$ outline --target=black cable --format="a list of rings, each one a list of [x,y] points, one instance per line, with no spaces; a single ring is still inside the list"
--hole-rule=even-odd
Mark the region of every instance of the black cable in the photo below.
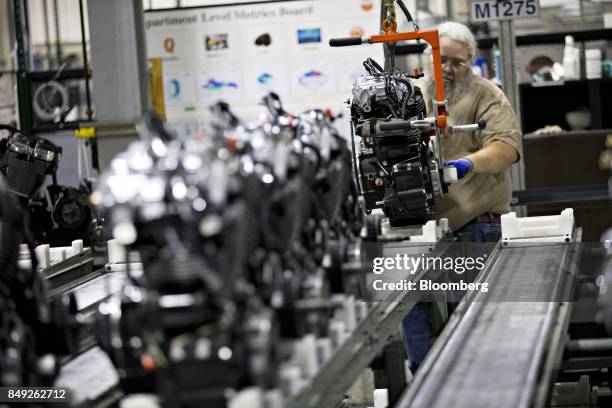
[[[408,22],[413,22],[414,24],[414,21],[410,13],[405,5],[402,0],[397,0],[397,2],[402,11],[405,15],[407,19]]]
[[[384,71],[382,67],[373,59],[372,58],[368,58],[363,64],[366,70],[370,75],[378,77],[379,76],[383,75]]]
[[[384,73],[384,69],[378,62],[373,59],[371,59],[371,61],[374,67],[376,67],[376,68],[380,74],[382,74]]]
[[[405,15],[408,21],[408,22],[412,22],[416,30],[420,30],[418,26],[412,17],[409,11],[405,5],[402,0],[397,0],[397,2],[400,8]]]
[[[353,154],[352,160],[353,168],[355,176],[355,180],[357,187],[357,191],[359,195],[363,195],[361,188],[361,184],[359,180],[359,175],[357,165],[357,158],[355,148],[354,131],[354,127],[352,123],[351,124],[351,146],[352,156]]]
[[[385,73],[385,93],[387,97],[392,103],[388,105],[391,111],[395,117],[399,117],[401,113],[397,111],[396,106],[400,106],[404,104],[398,97],[394,90],[392,82],[397,79],[389,73]],[[406,95],[404,95],[404,99],[406,99]]]
[[[406,18],[409,23],[412,23],[415,31],[419,30],[418,24],[416,23],[408,9],[402,0],[396,0],[399,6]],[[389,59],[391,62],[391,68],[394,68],[395,64],[394,65],[395,54],[394,49],[390,49],[390,47],[385,46],[385,51],[389,53]],[[417,38],[417,45],[421,45],[421,40]],[[381,14],[383,11],[383,6],[381,2]]]

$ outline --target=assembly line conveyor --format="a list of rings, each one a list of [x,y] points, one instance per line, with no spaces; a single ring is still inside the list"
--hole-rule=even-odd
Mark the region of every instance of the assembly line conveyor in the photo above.
[[[441,334],[414,380],[396,406],[404,408],[437,407],[504,408],[539,407],[545,406],[563,351],[563,341],[569,322],[577,266],[580,255],[580,230],[576,230],[571,243],[546,243],[542,242],[516,243],[504,248],[501,242],[495,247],[479,279],[489,282],[489,291],[468,293]]]

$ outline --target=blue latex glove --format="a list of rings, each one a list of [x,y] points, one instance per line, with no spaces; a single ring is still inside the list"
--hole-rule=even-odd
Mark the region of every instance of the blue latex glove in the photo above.
[[[472,170],[473,164],[470,160],[466,158],[462,158],[462,159],[450,161],[445,163],[445,166],[452,166],[456,168],[457,170],[457,175],[460,180],[464,177]]]

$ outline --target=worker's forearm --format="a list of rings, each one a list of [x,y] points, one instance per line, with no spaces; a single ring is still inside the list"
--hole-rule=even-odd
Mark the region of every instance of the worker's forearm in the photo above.
[[[503,172],[517,160],[517,153],[514,147],[504,142],[499,141],[495,141],[482,149],[465,157],[473,163],[472,172],[476,173],[495,174]]]

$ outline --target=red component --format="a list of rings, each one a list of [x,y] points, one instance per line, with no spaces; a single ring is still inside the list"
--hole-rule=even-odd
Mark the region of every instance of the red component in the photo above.
[[[225,143],[227,148],[232,152],[237,152],[238,150],[238,145],[237,140],[233,137],[227,137]]]
[[[393,21],[390,27],[389,22],[390,21],[386,19],[382,21],[382,26],[383,30],[387,33],[395,33],[397,28],[397,21]]]
[[[435,29],[417,31],[397,33],[395,32],[371,36],[369,42],[373,44],[378,43],[386,43],[392,45],[399,41],[414,40],[420,39],[429,43],[432,47],[432,51],[435,85],[436,101],[445,101],[443,83],[441,57],[438,31]],[[438,110],[440,114],[447,114],[446,109],[444,108]]]
[[[446,127],[447,123],[447,119],[446,115],[442,114],[436,118],[436,126],[440,128]]]
[[[141,357],[141,364],[143,368],[146,372],[153,372],[155,371],[157,367],[156,363],[154,359],[151,355],[146,354]]]

